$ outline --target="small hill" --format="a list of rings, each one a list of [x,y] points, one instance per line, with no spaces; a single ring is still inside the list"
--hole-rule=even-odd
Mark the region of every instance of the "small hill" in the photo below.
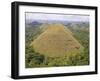
[[[40,26],[42,27],[45,26],[45,28],[44,32],[37,37],[31,44],[34,50],[39,53],[49,57],[58,57],[65,56],[69,54],[76,54],[80,52],[82,49],[83,51],[83,46],[73,37],[72,33],[69,29],[65,28],[63,24],[49,24],[45,25]]]

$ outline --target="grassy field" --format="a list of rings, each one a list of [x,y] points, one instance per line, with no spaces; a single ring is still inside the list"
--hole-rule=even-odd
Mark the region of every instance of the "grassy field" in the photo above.
[[[89,63],[89,26],[84,24],[79,25],[81,24],[75,25],[70,24],[66,26],[62,24],[38,24],[36,25],[25,25],[27,26],[25,32],[25,62],[26,68],[43,67],[48,67],[65,66],[73,66],[84,65],[88,65]]]

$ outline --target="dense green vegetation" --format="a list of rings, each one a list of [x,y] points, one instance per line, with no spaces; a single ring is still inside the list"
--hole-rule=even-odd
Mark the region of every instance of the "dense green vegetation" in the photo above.
[[[80,45],[81,43],[83,47],[84,45],[84,50],[77,54],[73,54],[67,55],[63,57],[51,57],[45,56],[42,54],[40,54],[34,51],[30,44],[31,44],[31,42],[39,36],[42,32],[40,26],[41,25],[36,25],[33,27],[34,26],[30,26],[26,27],[25,34],[25,38],[26,36],[25,41],[25,45],[26,43],[25,48],[25,62],[26,68],[42,67],[46,67],[55,66],[53,67],[58,66],[71,66],[84,65],[88,65],[89,63],[89,30],[87,29],[88,27],[81,28],[81,25],[76,26],[76,27],[75,29],[73,24],[73,26],[69,25],[67,26],[71,31],[72,32],[74,37],[80,42]]]

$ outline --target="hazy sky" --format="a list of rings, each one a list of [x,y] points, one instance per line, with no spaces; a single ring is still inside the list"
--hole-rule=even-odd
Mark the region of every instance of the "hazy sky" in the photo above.
[[[65,14],[67,15],[57,14],[51,14],[37,13],[25,13],[26,19],[27,20],[54,20],[67,21],[89,21],[89,16],[87,15],[69,15]]]

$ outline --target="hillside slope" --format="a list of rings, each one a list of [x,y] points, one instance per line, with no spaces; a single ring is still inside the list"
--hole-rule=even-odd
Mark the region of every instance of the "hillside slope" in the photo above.
[[[72,33],[69,29],[65,28],[63,24],[47,24],[46,27],[45,31],[36,38],[31,44],[34,50],[39,53],[49,57],[58,57],[65,56],[69,54],[76,54],[80,52],[82,49],[83,51],[83,46],[73,37]]]

